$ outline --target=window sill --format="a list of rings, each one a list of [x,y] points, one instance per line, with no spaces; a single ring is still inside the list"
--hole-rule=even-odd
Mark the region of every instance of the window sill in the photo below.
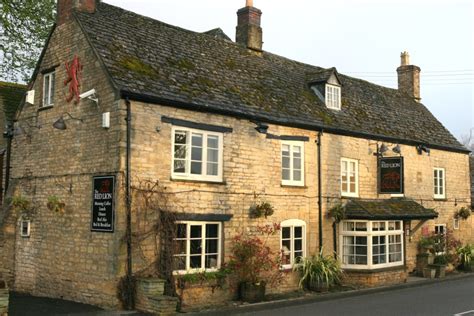
[[[405,265],[401,264],[396,266],[381,268],[368,269],[366,268],[361,269],[347,268],[342,267],[343,271],[347,273],[361,273],[368,274],[375,273],[388,272],[395,271],[406,270],[406,269]]]
[[[433,197],[434,201],[447,201],[449,200],[445,197],[434,197],[434,199]]]
[[[359,194],[353,194],[341,193],[341,198],[359,198]]]
[[[284,184],[282,182],[280,186],[283,188],[296,188],[307,189],[308,187],[303,184]]]
[[[38,108],[38,112],[48,110],[53,108],[54,106],[55,105],[51,105],[47,106],[43,106]]]
[[[171,176],[170,181],[175,182],[194,183],[210,184],[221,185],[225,185],[228,184],[224,181],[223,180],[219,181],[206,180],[190,179],[175,178],[172,177]]]

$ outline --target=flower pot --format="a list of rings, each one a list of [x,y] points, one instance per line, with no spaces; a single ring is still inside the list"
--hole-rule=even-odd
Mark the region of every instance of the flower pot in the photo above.
[[[417,254],[416,259],[416,266],[417,274],[421,276],[422,275],[424,274],[424,269],[429,265],[434,263],[434,255],[430,253],[420,253],[422,254]]]
[[[423,277],[426,278],[432,279],[435,278],[436,274],[436,269],[428,267],[427,267],[423,269]]]
[[[436,273],[435,277],[438,278],[443,278],[445,277],[446,269],[446,265],[442,264],[432,264],[434,265],[430,265],[430,267],[435,269]]]
[[[308,281],[308,286],[307,286],[310,291],[321,292],[328,292],[329,290],[329,286],[327,283],[309,282]]]
[[[247,302],[251,303],[260,302],[264,300],[265,295],[266,283],[264,282],[255,283],[247,282],[242,282],[240,285],[240,296],[241,300]]]

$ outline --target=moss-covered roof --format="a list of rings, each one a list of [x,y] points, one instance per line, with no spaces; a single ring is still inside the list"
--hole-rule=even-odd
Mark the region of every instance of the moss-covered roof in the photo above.
[[[438,213],[431,209],[427,209],[420,204],[410,199],[398,198],[392,198],[394,199],[370,200],[361,200],[357,199],[349,200],[345,207],[345,218],[350,219],[379,220],[406,220],[411,219],[415,220],[420,219],[432,219],[438,217]]]
[[[107,69],[115,86],[121,91],[122,95],[135,99],[175,106],[186,106],[193,109],[264,121],[271,123],[337,133],[410,144],[426,144],[444,149],[465,152],[464,148],[423,105],[397,90],[384,87],[341,74],[337,75],[342,85],[342,111],[329,110],[309,87],[311,81],[326,76],[333,71],[295,61],[266,52],[257,54],[240,45],[216,35],[217,31],[213,31],[208,34],[194,32],[160,22],[101,2],[95,13],[76,12],[76,17]]]
[[[0,82],[0,106],[2,107],[5,114],[5,119],[8,121],[13,121],[17,110],[21,102],[25,95],[27,89],[25,85],[4,82]]]

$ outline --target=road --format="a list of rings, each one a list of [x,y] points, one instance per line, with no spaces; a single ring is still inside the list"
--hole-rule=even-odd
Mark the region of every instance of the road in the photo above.
[[[254,315],[269,316],[290,315],[294,316],[307,315],[346,315],[355,316],[359,315],[368,316],[378,316],[423,315],[435,316],[439,315],[474,316],[474,278],[466,278],[421,286],[377,293],[332,300],[287,307],[281,307],[277,309],[268,309],[263,311],[244,313],[238,315]]]

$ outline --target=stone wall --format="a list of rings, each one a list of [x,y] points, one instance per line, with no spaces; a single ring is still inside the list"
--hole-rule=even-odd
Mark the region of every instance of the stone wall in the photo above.
[[[102,66],[76,22],[70,21],[57,27],[52,36],[39,69],[39,73],[34,83],[35,95],[34,105],[26,104],[21,111],[17,124],[22,126],[26,133],[15,136],[13,142],[11,183],[9,196],[22,196],[31,202],[33,209],[27,214],[6,207],[4,211],[5,220],[0,237],[5,245],[0,254],[0,274],[7,278],[15,291],[94,304],[106,307],[118,307],[119,303],[116,296],[118,279],[125,271],[125,247],[122,241],[125,229],[125,218],[123,196],[122,156],[119,145],[124,136],[123,122],[124,114]],[[115,175],[117,179],[115,232],[111,234],[91,232],[92,179],[99,175]],[[83,67],[80,93],[95,88],[99,99],[99,106],[88,99],[67,103],[65,99],[69,92],[64,82],[67,78],[65,63],[70,62],[77,55]],[[42,100],[43,72],[48,72],[55,68],[55,98],[53,107],[41,108]],[[47,208],[47,198],[54,195],[66,204],[64,213],[55,213]],[[26,216],[31,220],[31,234],[29,238],[20,237],[19,220]],[[111,112],[111,127],[106,129],[101,128],[102,112]],[[67,124],[67,130],[57,130],[51,125],[62,116]],[[80,120],[72,119],[67,113]]]
[[[406,283],[408,276],[408,271],[403,268],[401,269],[389,269],[385,271],[374,272],[370,271],[359,271],[353,270],[345,272],[344,284],[359,287],[370,287],[385,286],[402,283]]]

